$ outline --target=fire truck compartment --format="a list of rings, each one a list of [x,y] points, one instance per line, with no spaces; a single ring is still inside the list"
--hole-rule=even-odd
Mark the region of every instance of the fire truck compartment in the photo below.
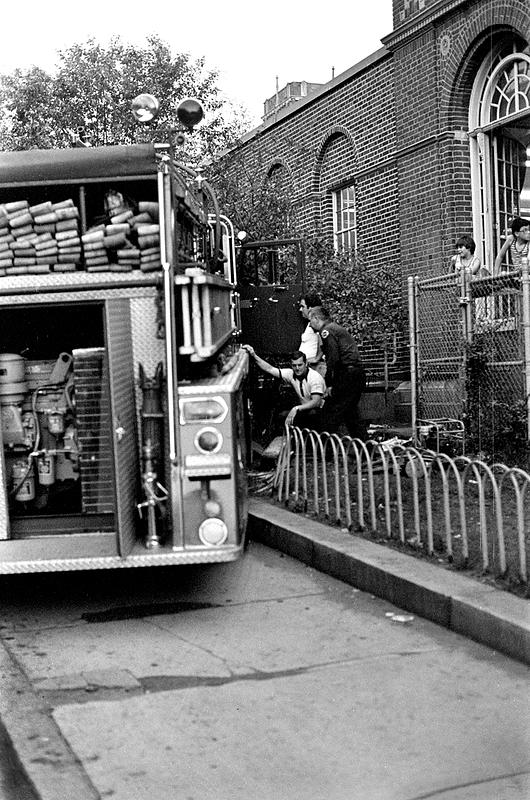
[[[115,456],[112,432],[114,428],[109,366],[109,341],[111,336],[104,301],[82,303],[55,303],[3,308],[0,315],[2,345],[6,354],[19,354],[24,360],[24,379],[17,384],[2,383],[2,354],[0,354],[0,406],[1,410],[5,493],[11,539],[71,534],[108,533],[114,537],[116,522]],[[117,373],[129,383],[128,416],[134,420],[134,385],[132,356],[128,353]]]

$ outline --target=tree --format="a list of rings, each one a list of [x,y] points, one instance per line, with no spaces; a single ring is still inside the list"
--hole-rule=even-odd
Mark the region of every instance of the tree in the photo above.
[[[0,76],[0,90],[3,96],[4,121],[0,129],[0,148],[7,149],[70,147],[77,136],[90,145],[130,144],[142,141],[166,141],[178,125],[176,109],[180,100],[193,95],[207,108],[207,122],[197,130],[191,149],[212,153],[225,143],[230,125],[216,85],[217,73],[206,70],[204,59],[192,60],[185,53],[173,56],[170,47],[155,34],[146,38],[145,47],[138,47],[125,43],[118,37],[113,37],[106,48],[91,38],[59,52],[59,61],[53,76],[35,66],[26,71],[17,69],[10,75]],[[130,114],[130,103],[135,96],[147,91],[161,101],[160,115],[150,126],[139,126]]]
[[[53,79],[44,71],[37,67],[24,71],[17,69],[12,75],[0,76],[0,90],[3,96],[0,130],[0,145],[2,149],[28,149],[38,147],[51,147],[55,141],[54,121],[50,114],[54,104]]]
[[[223,155],[222,159],[211,166],[209,173],[218,193],[220,205],[238,230],[244,230],[252,240],[288,237],[295,235],[296,225],[293,215],[291,197],[283,170],[277,170],[267,175],[265,162],[258,154],[252,162],[248,160],[236,148]]]

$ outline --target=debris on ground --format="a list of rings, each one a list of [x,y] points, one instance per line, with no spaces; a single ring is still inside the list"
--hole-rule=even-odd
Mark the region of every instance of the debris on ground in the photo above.
[[[412,622],[416,618],[412,615],[404,614],[397,614],[393,612],[386,612],[385,616],[391,620],[403,624],[408,624]]]

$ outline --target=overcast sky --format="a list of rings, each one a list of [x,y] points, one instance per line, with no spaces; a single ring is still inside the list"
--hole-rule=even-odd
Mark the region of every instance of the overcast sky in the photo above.
[[[392,31],[392,0],[341,0],[322,6],[299,0],[265,0],[259,4],[241,0],[209,0],[189,2],[165,0],[90,0],[86,3],[75,3],[70,0],[24,0],[20,3],[4,0],[0,16],[3,34],[0,52],[0,72],[10,72],[17,67],[27,67],[35,64],[51,72],[56,62],[56,51],[92,36],[105,45],[113,34],[118,34],[127,42],[144,45],[146,34],[157,33],[177,52],[189,53],[192,58],[205,57],[207,69],[219,71],[218,84],[225,96],[248,110],[252,125],[259,124],[265,99],[274,95],[277,75],[280,88],[290,81],[328,82],[334,67],[336,76],[381,47],[380,39]]]

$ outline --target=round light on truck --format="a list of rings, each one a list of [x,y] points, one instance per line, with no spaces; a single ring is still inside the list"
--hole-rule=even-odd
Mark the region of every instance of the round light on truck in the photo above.
[[[160,108],[159,101],[152,94],[143,93],[134,98],[131,105],[131,110],[134,117],[139,123],[148,123],[154,120],[158,115]]]
[[[215,428],[204,428],[198,432],[195,438],[195,444],[197,449],[205,453],[213,453],[218,452],[222,445],[222,436]]]
[[[209,546],[217,546],[223,544],[227,538],[228,534],[228,530],[226,524],[221,520],[217,518],[210,518],[202,522],[199,528],[199,537],[202,543]]]
[[[179,120],[189,131],[203,120],[204,112],[203,107],[199,101],[193,98],[186,98],[180,102],[177,108],[177,115]]]

